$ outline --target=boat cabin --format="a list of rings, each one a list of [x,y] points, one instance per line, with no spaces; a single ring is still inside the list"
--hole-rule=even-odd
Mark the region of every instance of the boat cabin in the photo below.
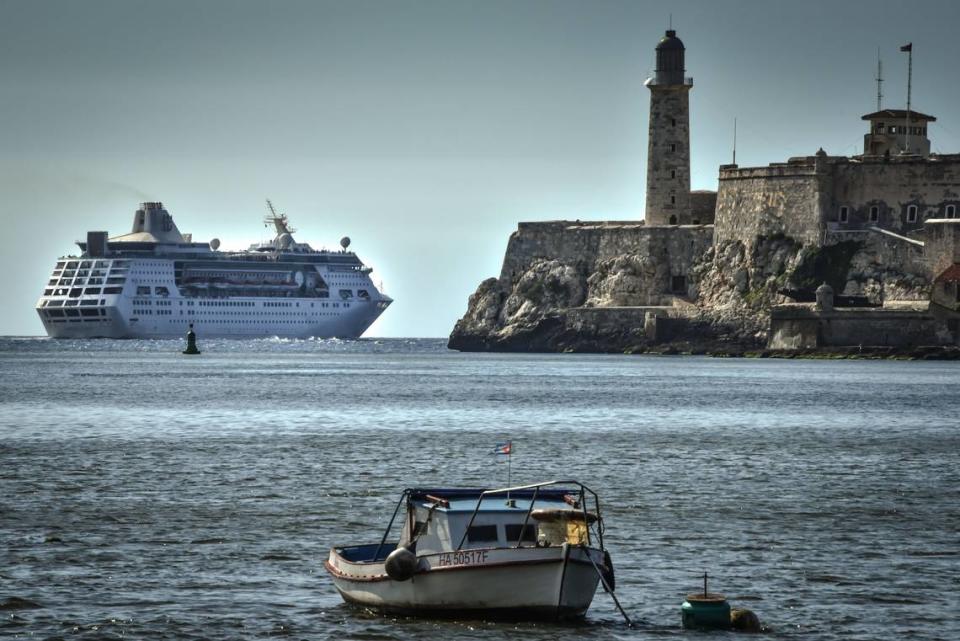
[[[567,543],[574,545],[589,543],[590,534],[588,525],[596,521],[596,515],[584,509],[581,491],[561,488],[543,488],[488,495],[481,489],[458,489],[418,488],[406,491],[406,513],[399,539],[400,546],[413,544],[418,555],[431,554],[455,550],[533,546],[542,547],[555,546]]]

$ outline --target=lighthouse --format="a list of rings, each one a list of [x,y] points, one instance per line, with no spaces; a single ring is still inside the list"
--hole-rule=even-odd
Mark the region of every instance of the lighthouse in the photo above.
[[[666,225],[689,224],[691,220],[689,127],[689,92],[693,84],[692,78],[685,77],[685,46],[672,29],[667,31],[656,47],[656,68],[654,76],[645,82],[650,91],[650,107],[645,221],[647,225]]]

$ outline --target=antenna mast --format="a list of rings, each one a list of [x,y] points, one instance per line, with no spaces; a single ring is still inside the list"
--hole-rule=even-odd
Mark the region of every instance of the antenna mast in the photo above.
[[[264,219],[265,226],[273,224],[278,235],[285,233],[293,233],[297,230],[289,226],[287,216],[276,211],[270,199],[265,199],[271,214]]]
[[[878,112],[882,110],[882,84],[883,80],[882,73],[882,61],[880,55],[880,50],[878,47],[877,72],[876,80],[877,84],[877,110]]]
[[[733,120],[733,165],[737,164],[737,120],[735,117]]]

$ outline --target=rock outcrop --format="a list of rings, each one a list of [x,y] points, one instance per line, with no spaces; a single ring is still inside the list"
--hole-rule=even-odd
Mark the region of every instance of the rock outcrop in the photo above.
[[[787,294],[811,292],[824,281],[844,296],[862,298],[865,304],[877,305],[892,300],[925,300],[929,295],[929,282],[923,273],[922,256],[915,246],[892,243],[877,235],[821,246],[804,245],[789,236],[757,237],[752,244],[732,239],[716,245],[691,245],[690,267],[678,278],[670,259],[679,253],[677,247],[645,238],[633,252],[623,243],[593,243],[615,247],[617,253],[589,255],[557,251],[555,257],[521,254],[524,245],[542,248],[544,239],[528,242],[514,234],[500,279],[487,278],[470,298],[466,314],[458,321],[448,341],[451,348],[466,351],[582,351],[605,352],[642,351],[664,344],[683,351],[700,352],[759,349],[766,344],[771,306],[791,301]]]

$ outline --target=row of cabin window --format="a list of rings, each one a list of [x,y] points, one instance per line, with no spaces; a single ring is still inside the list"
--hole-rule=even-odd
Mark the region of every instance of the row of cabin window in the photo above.
[[[90,261],[81,261],[83,262],[71,261],[66,263],[62,261],[56,263],[55,269],[89,269],[93,268],[104,269],[109,268],[111,265],[109,261],[98,261],[94,262]],[[128,261],[122,261],[118,260],[113,262],[113,267],[116,269],[124,269],[128,267]]]
[[[494,542],[499,540],[497,524],[490,525],[473,525],[467,529],[467,542]],[[506,541],[517,542],[523,524],[505,524]],[[536,530],[534,525],[528,523],[523,530],[523,541],[536,542]],[[413,536],[416,537],[426,533],[429,529],[428,523],[418,521],[414,523]]]
[[[907,126],[892,125],[885,131],[885,124],[881,122],[876,125],[873,133],[880,134],[886,133],[891,134],[902,134],[906,133]],[[909,127],[911,135],[927,135],[927,126],[912,126]]]
[[[302,316],[307,316],[311,314],[316,314],[316,312],[309,312],[305,311],[299,312],[265,312],[261,311],[243,312],[219,311],[198,311],[187,309],[187,315],[205,315],[209,316],[216,315],[225,315],[229,316],[238,315],[243,315],[244,317],[253,316],[268,316],[275,318],[278,316],[291,316],[295,315]],[[342,303],[322,303],[322,309],[331,306],[335,308],[350,308],[351,303],[346,302]],[[180,315],[184,315],[184,310],[180,309]]]
[[[44,296],[68,296],[72,298],[76,298],[82,295],[99,295],[101,292],[101,288],[88,288],[84,289],[76,288],[69,290],[65,288],[53,289],[48,289],[44,290]],[[107,287],[102,289],[103,294],[118,294],[122,293],[122,287]]]
[[[907,207],[906,222],[917,222],[919,209],[917,205],[910,205]],[[849,221],[849,207],[843,206],[839,208],[838,219],[840,223],[845,223]],[[869,213],[869,222],[879,222],[880,210],[880,206],[871,206]],[[956,206],[952,204],[945,207],[945,216],[948,220],[956,218]]]
[[[74,309],[50,309],[44,310],[44,316],[48,318],[61,317],[88,317],[90,316],[97,317],[106,315],[106,310],[101,308],[92,308]]]
[[[85,299],[83,300],[53,300],[43,301],[40,306],[49,308],[56,307],[65,307],[88,306],[105,306],[105,300],[103,299],[98,300],[94,299]]]

